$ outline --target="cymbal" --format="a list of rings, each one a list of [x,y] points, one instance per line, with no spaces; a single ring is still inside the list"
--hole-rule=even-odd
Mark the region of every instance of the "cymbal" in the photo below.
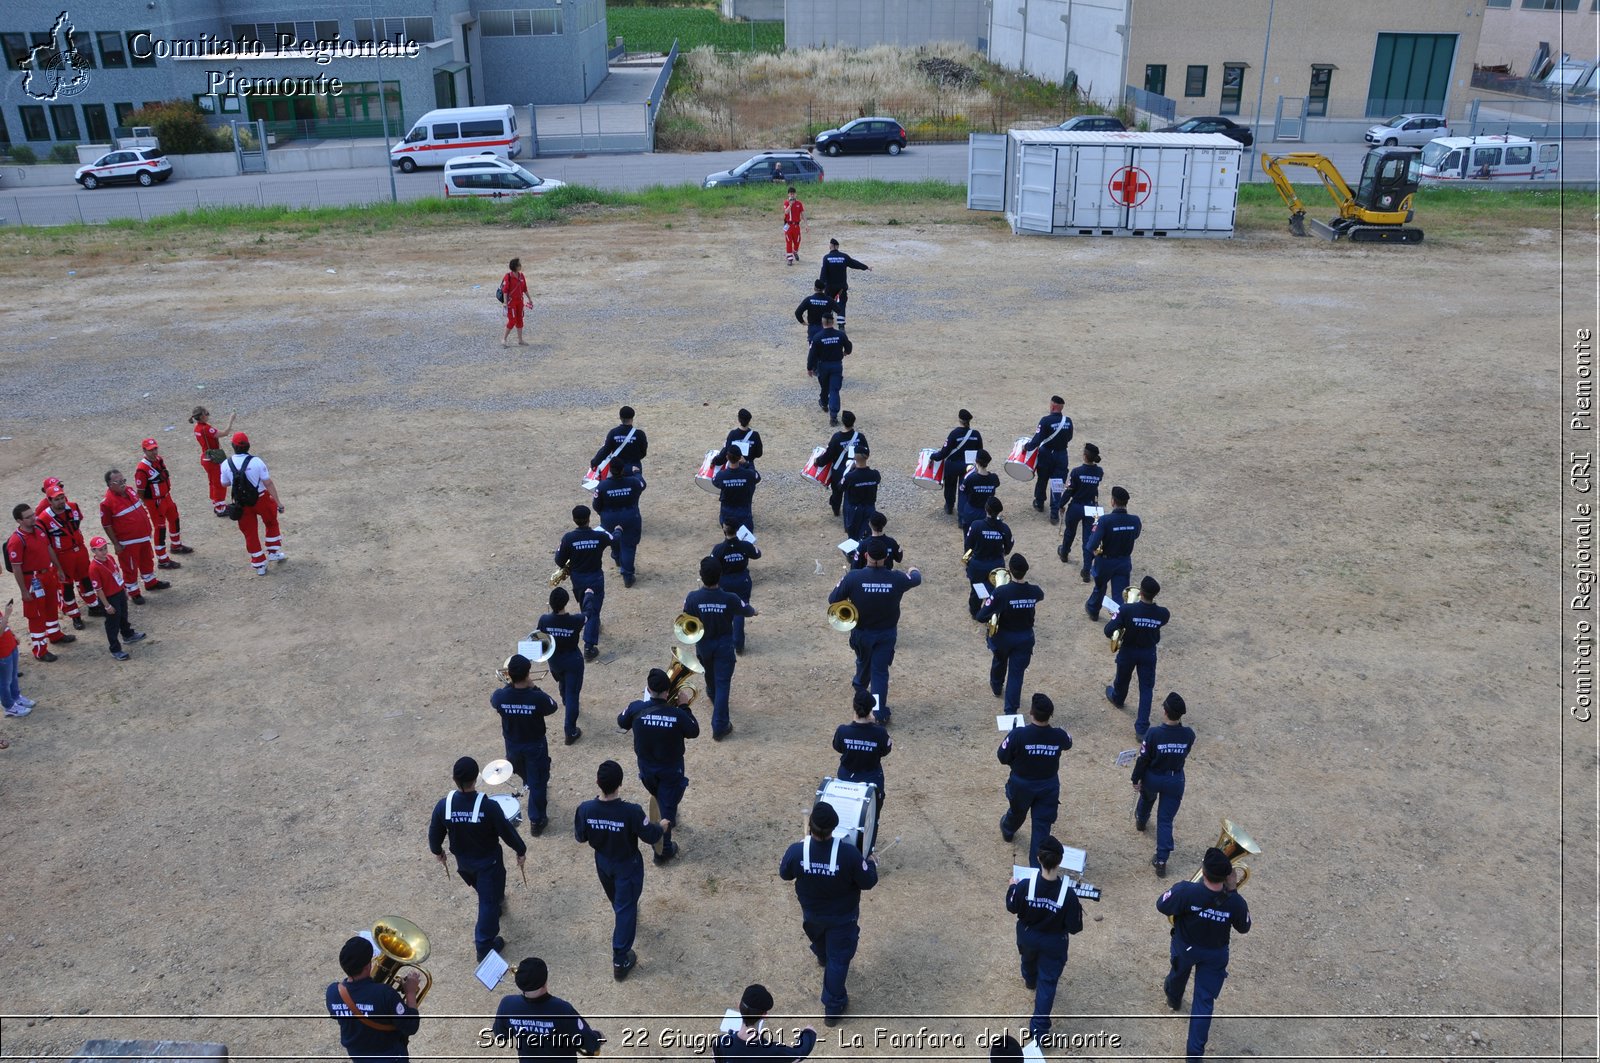
[[[507,781],[514,773],[512,765],[508,759],[497,759],[490,762],[483,767],[481,774],[483,781],[489,785],[498,785]]]

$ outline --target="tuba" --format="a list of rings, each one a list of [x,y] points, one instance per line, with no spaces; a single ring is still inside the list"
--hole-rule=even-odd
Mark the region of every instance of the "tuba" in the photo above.
[[[553,589],[569,578],[570,574],[570,562],[563,565],[552,574],[549,579],[549,586]]]
[[[378,918],[372,930],[372,936],[380,954],[372,963],[372,981],[389,985],[399,992],[405,968],[414,968],[423,978],[416,997],[420,1005],[432,986],[431,976],[420,964],[431,952],[428,937],[417,925],[406,919],[393,915]]]
[[[1120,627],[1110,636],[1110,650],[1113,655],[1119,652],[1125,629]],[[1131,604],[1139,598],[1139,592],[1137,588],[1130,586],[1124,589],[1124,604]]]
[[[675,636],[679,642],[688,645],[696,644],[704,637],[705,631],[703,622],[697,617],[684,611],[674,620],[673,629]]]
[[[1005,565],[1000,565],[990,570],[987,577],[987,581],[991,587],[996,589],[1011,582],[1011,576],[1008,569]]]
[[[536,630],[517,643],[517,653],[527,658],[534,664],[541,664],[550,660],[556,649],[556,642],[553,636],[546,632]],[[505,684],[512,682],[509,674],[510,658],[496,671],[496,679]],[[534,680],[548,678],[549,670],[545,669],[539,674],[530,671],[529,679]]]
[[[1223,817],[1221,830],[1216,845],[1230,861],[1236,861],[1240,856],[1249,855],[1253,856],[1262,854],[1262,849],[1248,833],[1228,819]],[[1235,889],[1242,888],[1251,877],[1251,869],[1246,865],[1235,862],[1234,869],[1238,877]],[[1204,876],[1203,866],[1188,880],[1192,882],[1200,882]],[[1173,918],[1169,916],[1169,922],[1176,922]]]
[[[704,668],[686,645],[680,645],[673,648],[672,661],[667,670],[669,685],[666,695],[668,701],[675,700],[691,675],[704,674]],[[687,687],[690,694],[688,705],[692,705],[699,692],[694,687]]]
[[[847,600],[828,605],[827,611],[827,622],[835,631],[848,632],[856,628],[859,618],[859,611],[853,604]]]

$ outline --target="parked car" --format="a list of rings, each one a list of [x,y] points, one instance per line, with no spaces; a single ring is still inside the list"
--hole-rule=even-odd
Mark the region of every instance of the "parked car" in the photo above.
[[[1099,132],[1113,132],[1126,131],[1126,125],[1117,117],[1106,115],[1079,115],[1060,124],[1055,128],[1060,131]]]
[[[1218,133],[1228,136],[1247,148],[1253,145],[1253,134],[1250,129],[1221,116],[1204,116],[1191,118],[1156,131],[1167,133],[1197,134],[1202,133]]]
[[[444,195],[448,198],[464,196],[482,196],[499,197],[543,194],[565,186],[563,181],[540,178],[518,164],[491,154],[481,154],[450,159],[444,166]]]
[[[1392,146],[1397,145],[1424,146],[1434,139],[1451,135],[1447,120],[1442,114],[1409,113],[1396,115],[1368,129],[1364,137],[1368,143]]]
[[[816,148],[831,156],[849,152],[870,153],[886,151],[891,155],[897,155],[906,148],[907,134],[902,124],[895,119],[878,116],[857,118],[836,129],[824,130],[815,137]]]
[[[729,170],[708,175],[702,185],[707,188],[753,184],[819,182],[824,179],[824,170],[805,150],[763,152]]]
[[[101,185],[122,182],[136,182],[145,187],[168,180],[172,175],[172,165],[160,149],[140,149],[136,150],[118,150],[106,153],[90,164],[75,170],[74,180],[86,189],[94,189]]]

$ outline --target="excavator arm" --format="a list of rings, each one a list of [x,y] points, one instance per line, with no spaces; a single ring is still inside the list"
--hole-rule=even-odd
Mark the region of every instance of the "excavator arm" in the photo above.
[[[1318,153],[1261,154],[1262,166],[1290,211],[1289,227],[1294,236],[1306,236],[1306,206],[1284,172],[1288,166],[1302,166],[1315,172],[1337,209],[1339,215],[1326,224],[1314,218],[1310,223],[1317,233],[1333,241],[1345,237],[1358,242],[1419,243],[1423,237],[1422,230],[1408,227],[1412,217],[1412,194],[1415,190],[1414,168],[1408,172],[1414,150],[1388,148],[1369,152],[1364,163],[1360,194],[1353,190],[1330,159]]]
[[[1342,219],[1356,216],[1357,208],[1355,195],[1332,162],[1325,156],[1315,153],[1290,153],[1277,157],[1263,152],[1261,159],[1264,172],[1270,177],[1283,200],[1290,210],[1290,230],[1297,236],[1305,236],[1304,221],[1306,206],[1283,171],[1286,166],[1303,166],[1313,170],[1334,202]]]

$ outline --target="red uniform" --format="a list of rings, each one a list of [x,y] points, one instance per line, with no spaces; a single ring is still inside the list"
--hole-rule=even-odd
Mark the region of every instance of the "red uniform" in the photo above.
[[[109,554],[104,562],[98,561],[91,557],[89,567],[89,579],[92,585],[108,603],[117,594],[124,590],[121,573],[114,557]]]
[[[75,597],[75,589],[82,591],[85,605],[92,609],[98,606],[96,594],[88,578],[89,555],[81,529],[82,515],[81,508],[62,495],[63,506],[59,514],[51,507],[49,499],[42,500],[36,508],[38,524],[46,533],[55,552],[62,578],[61,593],[63,612],[76,621],[82,617]]]
[[[785,236],[786,260],[791,263],[798,261],[801,238],[801,221],[804,211],[804,205],[797,199],[785,201],[783,207],[783,228]]]
[[[225,482],[231,486],[237,476],[246,479],[258,489],[259,496],[255,505],[245,508],[239,518],[238,525],[245,539],[252,566],[259,575],[267,573],[267,560],[284,560],[276,500],[266,491],[265,483],[271,477],[267,465],[258,457],[244,453],[237,453],[224,464],[221,474]]]
[[[194,435],[201,452],[201,466],[207,477],[210,498],[215,513],[222,514],[226,512],[226,501],[227,493],[220,480],[220,465],[206,458],[207,451],[221,449],[219,434],[216,428],[209,423],[199,422],[194,425]]]
[[[527,289],[527,284],[523,274],[513,271],[508,271],[503,278],[501,286],[507,318],[507,329],[523,329]]]
[[[6,541],[6,562],[11,571],[22,575],[23,614],[28,620],[33,657],[42,659],[49,651],[49,643],[63,641],[65,635],[60,631],[57,601],[59,584],[47,534],[41,526],[36,526],[30,534],[18,527]]]
[[[148,455],[139,462],[135,470],[134,485],[148,512],[151,525],[154,531],[154,549],[158,562],[164,565],[170,560],[167,549],[169,536],[174,552],[182,552],[178,509],[171,495],[170,478],[163,458],[158,455],[153,458]]]
[[[124,588],[135,601],[140,597],[140,578],[147,583],[155,581],[155,557],[152,546],[153,532],[149,515],[132,487],[124,485],[120,494],[109,488],[100,505],[101,523],[109,529],[122,568]]]

